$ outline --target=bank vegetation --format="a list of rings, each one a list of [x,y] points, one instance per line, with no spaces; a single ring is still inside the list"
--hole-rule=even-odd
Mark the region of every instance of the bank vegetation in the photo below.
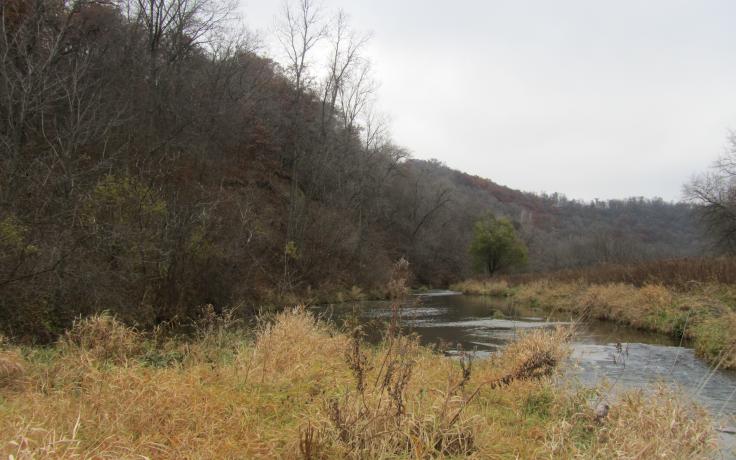
[[[541,274],[469,280],[455,284],[452,288],[469,294],[507,297],[512,301],[543,308],[550,312],[565,312],[583,320],[587,318],[613,321],[639,329],[663,333],[692,344],[697,354],[713,365],[722,368],[736,368],[736,337],[733,333],[736,328],[736,289],[733,284],[736,268],[733,258],[667,260],[634,265],[609,265]]]
[[[603,398],[603,389],[584,390],[567,386],[559,377],[568,353],[569,329],[537,331],[526,334],[489,359],[474,360],[466,353],[453,358],[419,345],[415,337],[403,335],[396,319],[388,323],[382,343],[371,346],[362,341],[361,329],[348,325],[338,331],[299,307],[260,320],[253,333],[244,332],[230,315],[218,315],[207,307],[189,338],[139,332],[104,314],[78,320],[53,347],[20,348],[3,343],[0,356],[0,454],[14,458],[358,458],[633,458],[707,458],[716,451],[714,433],[707,416],[683,397],[663,388],[625,393],[612,401],[607,417],[596,417],[594,405]]]

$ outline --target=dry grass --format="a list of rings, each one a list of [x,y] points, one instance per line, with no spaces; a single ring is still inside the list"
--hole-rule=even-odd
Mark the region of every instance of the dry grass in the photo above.
[[[0,388],[14,386],[25,373],[25,367],[23,358],[18,352],[9,350],[0,350]]]
[[[335,458],[389,458],[406,456],[416,458],[455,456],[486,458],[490,456],[523,452],[528,456],[541,446],[532,444],[525,446],[519,442],[526,435],[523,429],[505,439],[497,432],[489,431],[489,424],[509,424],[508,429],[515,430],[508,417],[515,418],[517,414],[504,413],[508,406],[518,404],[532,394],[549,389],[549,379],[567,354],[567,331],[536,332],[525,335],[492,360],[473,363],[469,356],[462,354],[458,361],[440,357],[419,346],[411,337],[389,336],[378,350],[369,351],[361,349],[359,338],[354,336],[346,353],[346,360],[352,372],[353,384],[338,396],[331,397],[326,407],[327,419],[316,423],[323,445],[330,445]],[[497,398],[507,399],[495,411],[487,410],[488,401]]]
[[[348,338],[341,334],[337,334],[324,323],[305,311],[303,307],[297,307],[277,314],[274,320],[261,323],[251,355],[240,355],[239,360],[252,368],[253,374],[262,382],[292,381],[296,379],[304,379],[308,380],[319,379],[325,374],[333,375],[344,367],[343,352],[347,348]]]
[[[613,321],[640,329],[653,331],[693,340],[696,353],[711,364],[726,368],[736,368],[736,338],[732,332],[736,326],[736,288],[730,285],[691,283],[687,289],[677,289],[660,284],[645,284],[641,286],[623,283],[589,284],[583,281],[561,282],[543,279],[507,288],[504,294],[514,301],[544,308],[550,311],[569,312],[581,317]],[[468,288],[463,292],[488,294],[489,290],[472,281],[459,286]]]
[[[450,289],[473,295],[505,296],[509,294],[509,284],[504,280],[482,279],[471,279],[454,284],[450,286]]]
[[[28,426],[19,426],[14,429],[15,436],[12,441],[7,442],[4,450],[7,454],[9,459],[42,458],[67,459],[68,458],[81,458],[79,447],[79,440],[75,438],[77,434],[75,429],[69,436],[60,435],[55,432]],[[104,457],[105,452],[89,452],[90,456]]]
[[[680,395],[661,386],[652,394],[647,394],[642,391],[635,391],[628,394],[611,409],[610,419],[605,428],[598,433],[598,455],[603,458],[615,457],[620,458],[709,458],[713,451],[713,439],[710,419],[703,410],[688,402]]]
[[[505,346],[502,354],[493,357],[492,359],[499,368],[505,369],[507,373],[513,374],[517,371],[519,366],[532,360],[537,356],[541,354],[547,355],[556,365],[564,362],[568,355],[569,350],[567,344],[573,332],[568,328],[559,327],[553,330],[546,330],[538,329],[525,332],[521,334],[519,339]]]
[[[522,337],[493,359],[472,361],[467,355],[458,359],[443,357],[390,328],[383,344],[371,348],[362,341],[359,328],[342,334],[297,307],[262,321],[253,341],[235,333],[220,333],[217,327],[192,341],[148,344],[159,355],[182,354],[181,360],[155,360],[119,339],[110,350],[103,350],[98,337],[132,337],[108,319],[78,326],[58,350],[29,349],[21,387],[0,389],[0,455],[21,458],[414,458],[443,457],[500,458],[547,458],[559,451],[581,454],[615,448],[607,442],[604,427],[592,427],[593,435],[570,431],[561,445],[551,446],[547,433],[567,423],[577,426],[575,414],[584,411],[582,400],[573,404],[555,382],[558,366],[566,359],[568,330],[536,331]],[[613,414],[624,423],[638,403],[647,408],[650,401],[640,400]],[[654,418],[643,419],[655,430],[667,430]],[[592,435],[599,440],[590,447],[577,447]],[[697,443],[680,442],[684,454]],[[81,337],[88,330],[93,338]],[[118,331],[101,333],[100,328]]]
[[[650,392],[635,390],[624,394],[613,404],[607,417],[601,422],[596,421],[588,409],[570,420],[563,420],[551,429],[547,441],[555,456],[568,458],[625,459],[644,459],[655,458],[678,459],[710,459],[717,449],[711,421],[703,409],[688,401],[686,397],[664,386],[658,386]]]
[[[696,338],[695,345],[696,353],[704,357],[709,361],[722,368],[732,369],[736,369],[736,312],[729,312],[720,316],[707,318],[694,326],[694,334]]]
[[[619,283],[632,284],[639,287],[649,284],[660,284],[678,289],[685,288],[694,283],[717,284],[736,284],[736,257],[702,257],[700,258],[688,258],[656,260],[632,264],[602,264],[576,269],[569,269],[550,272],[518,274],[505,276],[504,279],[513,285],[519,285],[541,280],[550,280],[563,283],[578,282],[594,284]]]
[[[142,351],[142,337],[133,329],[123,324],[109,314],[104,312],[82,319],[75,320],[74,325],[59,339],[59,348],[64,351],[73,354],[83,353],[91,359],[103,361],[110,361],[116,364],[121,364]]]

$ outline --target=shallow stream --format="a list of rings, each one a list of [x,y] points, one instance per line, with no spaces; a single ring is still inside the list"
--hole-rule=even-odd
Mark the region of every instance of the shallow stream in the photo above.
[[[572,345],[572,364],[569,369],[570,376],[582,385],[591,386],[605,379],[612,385],[611,398],[615,399],[615,393],[624,389],[641,387],[660,382],[676,386],[708,409],[719,427],[725,431],[731,431],[736,424],[736,372],[716,370],[697,357],[687,343],[681,343],[667,336],[632,329],[609,322],[589,321],[578,327]],[[418,333],[423,344],[440,345],[450,353],[459,345],[465,350],[474,351],[479,358],[494,352],[525,329],[547,327],[571,322],[572,318],[561,315],[550,317],[541,310],[518,304],[506,299],[462,295],[449,291],[432,291],[412,297],[413,301],[402,310],[402,323],[409,331]],[[355,315],[365,326],[369,340],[378,340],[392,312],[389,302],[361,302],[316,308],[321,314],[338,323]],[[718,431],[725,458],[736,458],[736,434]]]

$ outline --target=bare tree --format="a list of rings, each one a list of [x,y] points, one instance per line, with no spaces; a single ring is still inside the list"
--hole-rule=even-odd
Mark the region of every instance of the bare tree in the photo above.
[[[699,205],[700,214],[709,232],[716,240],[720,248],[730,253],[736,253],[736,134],[732,134],[729,138],[729,147],[727,153],[715,162],[711,170],[696,177],[684,187],[684,195],[691,202]]]
[[[298,252],[298,246],[304,223],[304,198],[301,191],[299,176],[301,163],[306,151],[305,133],[306,128],[301,106],[305,93],[311,89],[311,77],[309,69],[312,50],[327,34],[327,27],[322,18],[321,10],[313,0],[297,0],[296,4],[284,1],[281,15],[276,22],[276,34],[286,57],[285,69],[294,86],[294,96],[292,102],[290,134],[290,144],[282,156],[282,164],[290,169],[290,176],[289,208],[287,220],[287,233],[284,245],[283,263],[282,290],[292,289],[294,272],[292,266]]]
[[[362,129],[355,121],[367,105],[368,100],[373,96],[367,88],[370,77],[362,70],[367,68],[369,61],[362,53],[364,47],[370,38],[369,34],[360,34],[349,26],[347,15],[340,10],[334,19],[327,36],[331,46],[327,64],[327,71],[320,88],[321,117],[320,130],[320,147],[313,152],[308,165],[308,180],[313,188],[317,189],[321,197],[326,198],[331,195],[345,206],[350,206],[352,190],[337,190],[329,184],[353,185],[352,178],[359,181],[364,170],[365,156],[358,144],[358,137]],[[362,107],[355,107],[354,120],[350,127],[346,126],[342,108],[344,93],[356,84],[355,76],[362,74],[361,88],[365,88],[363,103]]]
[[[217,36],[217,31],[221,29],[231,20],[236,4],[230,0],[124,0],[133,4],[126,5],[125,10],[134,16],[138,24],[143,27],[146,34],[149,64],[149,82],[158,87],[160,80],[159,72],[161,67],[177,62],[198,47],[213,46],[212,40]]]
[[[347,80],[352,79],[357,67],[366,67],[367,61],[361,53],[370,38],[369,34],[360,35],[354,30],[350,28],[347,16],[341,9],[335,18],[333,27],[328,34],[331,42],[331,49],[328,66],[328,71],[322,90],[322,129],[325,130],[327,122],[334,116],[338,96],[342,94],[345,88]]]
[[[281,17],[276,21],[276,35],[286,56],[286,72],[293,80],[296,91],[296,97],[300,97],[311,82],[309,71],[311,53],[315,47],[327,35],[327,26],[323,21],[321,9],[313,0],[296,0],[295,4],[288,1],[283,2]]]

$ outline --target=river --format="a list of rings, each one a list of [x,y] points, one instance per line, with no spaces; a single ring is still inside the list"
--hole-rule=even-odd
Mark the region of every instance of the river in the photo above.
[[[736,424],[736,371],[712,370],[708,364],[696,357],[692,349],[668,336],[636,330],[609,322],[592,320],[578,326],[572,344],[571,364],[568,368],[568,375],[582,385],[591,386],[605,379],[612,385],[611,398],[615,398],[615,393],[625,389],[643,387],[660,382],[676,386],[706,408],[712,415],[719,430],[720,444],[726,458],[736,458],[736,435],[729,433]],[[426,293],[415,295],[402,310],[402,323],[408,331],[417,333],[425,345],[441,344],[451,355],[459,344],[464,350],[472,350],[480,358],[496,351],[523,330],[571,323],[572,318],[561,315],[550,317],[540,310],[505,299],[463,295],[449,291],[431,291]],[[369,341],[379,340],[384,323],[392,315],[389,302],[367,301],[355,303],[315,307],[321,315],[338,324],[349,317],[355,316],[364,324]]]

